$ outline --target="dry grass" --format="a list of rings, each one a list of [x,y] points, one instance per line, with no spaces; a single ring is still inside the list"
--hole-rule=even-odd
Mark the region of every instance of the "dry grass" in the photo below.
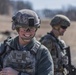
[[[0,14],[0,31],[11,30],[11,18],[7,16],[1,16]]]
[[[72,56],[73,60],[72,58],[73,64],[75,64],[76,59],[75,55],[76,57],[76,22],[71,22],[71,25],[67,30],[65,34],[62,38],[63,39],[64,39],[67,44],[70,45],[71,49]],[[0,33],[2,31],[6,31],[7,30],[12,31],[11,28],[12,23],[11,22],[11,17],[5,16],[1,16],[0,14]],[[51,30],[51,26],[49,25],[50,21],[51,20],[45,19],[47,20],[42,20],[41,27],[37,32],[36,36],[37,38],[38,39],[45,34]]]

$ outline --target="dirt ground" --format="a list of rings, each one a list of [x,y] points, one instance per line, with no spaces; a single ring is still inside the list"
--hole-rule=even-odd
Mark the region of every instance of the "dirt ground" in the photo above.
[[[75,64],[76,60],[76,22],[71,22],[71,26],[67,29],[63,37],[60,38],[64,39],[67,44],[68,45],[69,45],[71,50],[72,64],[74,64],[76,67],[76,62]],[[12,22],[11,23],[12,20],[10,19],[12,18],[5,15],[6,16],[1,16],[0,14],[0,32],[8,31],[12,32],[11,28]],[[38,30],[36,34],[36,38],[39,40],[41,36],[45,35],[45,34],[51,30],[51,26],[48,24],[50,24],[50,20],[48,19],[43,20],[41,22],[41,26]],[[0,36],[0,41],[1,39],[1,34]],[[14,30],[14,32],[15,32],[15,31]],[[4,37],[5,37],[5,36],[4,35]],[[3,38],[3,37],[2,36],[2,38]]]

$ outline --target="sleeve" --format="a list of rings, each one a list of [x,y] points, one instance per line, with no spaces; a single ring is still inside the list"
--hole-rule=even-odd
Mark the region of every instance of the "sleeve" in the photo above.
[[[37,71],[36,75],[54,75],[54,67],[52,58],[50,54],[49,50],[45,49],[44,48],[41,54],[41,57],[37,65]]]

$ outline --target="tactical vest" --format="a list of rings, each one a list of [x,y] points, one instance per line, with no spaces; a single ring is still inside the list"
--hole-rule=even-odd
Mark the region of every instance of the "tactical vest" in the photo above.
[[[55,65],[55,68],[59,68],[61,64],[61,61],[58,60],[61,60],[63,50],[62,52],[62,48],[58,43],[55,38],[51,35],[50,36],[50,37],[53,43],[53,47],[51,51],[51,54],[56,56],[53,56],[53,57],[56,62],[53,62],[56,64],[58,65]],[[60,42],[59,41],[59,43],[60,43]],[[55,54],[54,55],[54,53],[55,53]]]
[[[26,75],[35,75],[36,69],[37,60],[41,59],[40,58],[40,54],[41,54],[39,49],[41,46],[42,45],[38,42],[36,42],[33,47],[29,50],[13,50],[8,46],[6,47],[6,51],[3,57],[4,57],[3,60],[3,68],[6,67],[11,67],[16,70],[20,72],[26,73]]]

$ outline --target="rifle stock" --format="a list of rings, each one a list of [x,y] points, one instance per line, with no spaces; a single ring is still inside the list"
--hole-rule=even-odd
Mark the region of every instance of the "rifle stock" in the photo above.
[[[68,57],[68,63],[67,68],[69,72],[68,75],[76,75],[76,70],[75,65],[74,67],[71,63],[71,57],[70,46],[68,46],[64,49],[66,50],[66,54]]]

